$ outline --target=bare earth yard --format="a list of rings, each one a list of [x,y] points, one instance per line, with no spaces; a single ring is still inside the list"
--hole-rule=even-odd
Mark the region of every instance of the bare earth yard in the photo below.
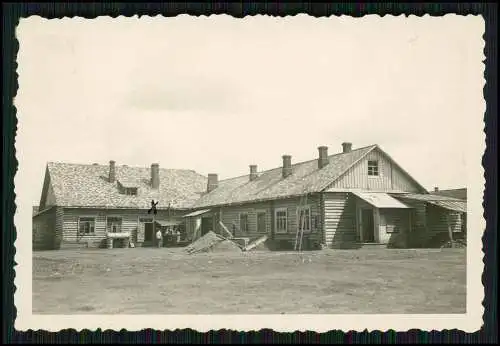
[[[38,314],[232,314],[281,313],[289,314],[304,313],[340,314],[345,313],[465,313],[466,299],[466,249],[420,250],[362,249],[358,250],[331,250],[302,253],[259,252],[239,253],[215,253],[191,255],[184,254],[181,249],[136,248],[132,249],[65,250],[33,253],[33,313]]]

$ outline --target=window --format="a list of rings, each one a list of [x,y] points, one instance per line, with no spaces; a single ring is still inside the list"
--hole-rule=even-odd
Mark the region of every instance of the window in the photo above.
[[[124,194],[127,195],[137,195],[137,188],[124,188]]]
[[[122,221],[121,218],[115,217],[111,217],[107,218],[107,232],[114,233],[119,233],[121,230],[121,225]]]
[[[320,228],[320,224],[319,215],[315,215],[313,216],[312,217],[312,223],[311,227],[312,231],[319,230]]]
[[[275,226],[276,233],[286,233],[287,231],[287,210],[285,209],[279,209],[275,211],[276,228]]]
[[[92,217],[81,217],[79,220],[79,233],[82,234],[94,234],[95,232],[95,219]]]
[[[240,217],[240,231],[243,232],[248,232],[249,228],[248,221],[248,215],[245,213],[241,213],[239,217]]]
[[[308,207],[304,207],[299,209],[298,218],[298,226],[299,230],[310,231],[311,229],[311,221],[310,208]]]
[[[257,231],[260,233],[265,233],[267,232],[266,225],[266,212],[258,212],[257,215]]]
[[[379,175],[378,162],[379,161],[370,161],[372,160],[368,161],[368,176],[377,176]]]

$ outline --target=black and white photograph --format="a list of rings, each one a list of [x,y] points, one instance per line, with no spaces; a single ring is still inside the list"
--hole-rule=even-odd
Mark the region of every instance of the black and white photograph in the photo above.
[[[484,171],[480,161],[484,151],[484,20],[478,16],[415,16],[315,17],[304,15],[285,17],[260,16],[237,18],[226,15],[199,17],[184,15],[173,17],[22,18],[16,30],[18,72],[16,154],[19,166],[15,179],[16,206],[16,329],[164,329],[191,328],[201,331],[222,328],[326,331],[332,328],[347,330],[478,329],[482,322],[482,253]]]

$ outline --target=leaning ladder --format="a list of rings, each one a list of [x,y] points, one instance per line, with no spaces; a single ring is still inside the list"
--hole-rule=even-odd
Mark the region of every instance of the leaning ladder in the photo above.
[[[300,252],[302,250],[302,246],[304,230],[307,224],[306,219],[305,210],[304,206],[305,208],[307,205],[307,193],[300,197],[300,199],[299,204],[297,212],[298,221],[297,224],[298,224],[296,233],[294,249],[295,250]],[[304,213],[303,215],[301,214]]]

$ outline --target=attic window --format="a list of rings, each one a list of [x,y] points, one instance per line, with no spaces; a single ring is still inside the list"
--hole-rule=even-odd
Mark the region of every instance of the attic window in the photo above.
[[[137,188],[126,187],[128,188],[123,188],[123,193],[126,195],[137,195]]]
[[[379,171],[378,162],[379,161],[372,160],[368,161],[368,176],[377,176],[379,175]]]
[[[127,182],[119,181],[118,184],[119,191],[121,194],[128,195],[137,195],[137,191],[138,189],[136,185],[132,182]]]

